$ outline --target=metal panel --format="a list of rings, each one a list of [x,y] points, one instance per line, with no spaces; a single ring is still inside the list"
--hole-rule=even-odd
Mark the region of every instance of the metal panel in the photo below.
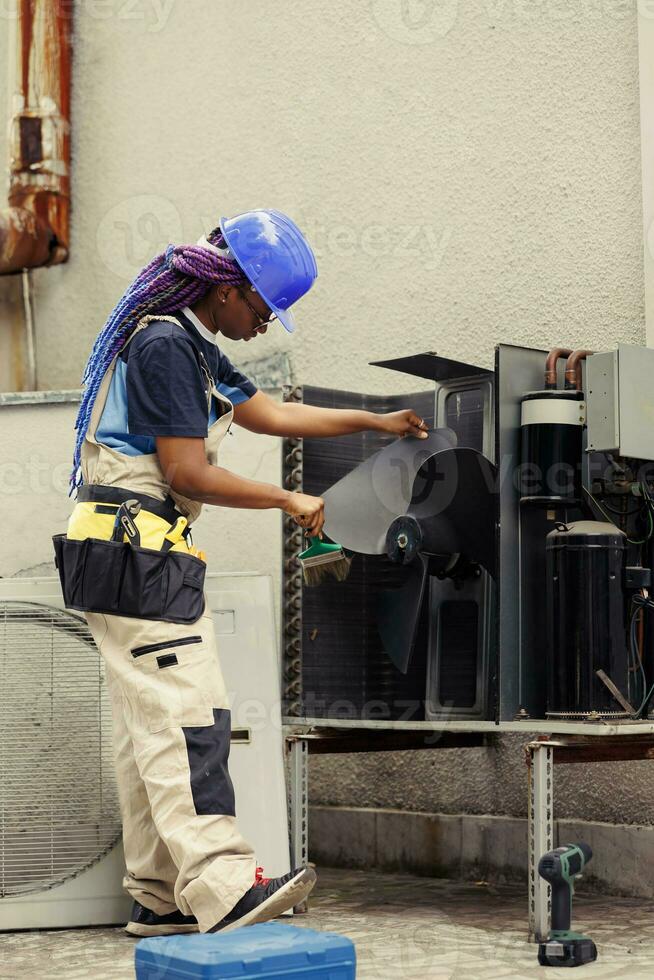
[[[484,569],[479,577],[464,582],[459,586],[450,580],[440,581],[432,576],[430,595],[430,629],[428,645],[427,686],[425,718],[429,720],[440,717],[455,718],[488,718],[488,684],[490,673],[490,660],[494,630],[494,621],[495,610],[493,601],[494,585],[492,578]],[[454,659],[459,666],[458,675],[466,669],[466,650],[454,643],[454,649],[444,649],[444,611],[451,607],[451,603],[473,603],[477,610],[474,646],[468,667],[474,674],[474,679],[459,676],[458,698],[455,692],[447,693],[455,678],[443,676],[444,672],[451,673]],[[469,702],[464,696],[464,686],[475,684]],[[462,637],[466,631],[458,631]]]
[[[382,721],[341,719],[309,716],[296,718],[285,715],[282,719],[283,725],[296,729],[311,728],[315,727],[333,729],[351,728],[408,731],[457,731],[529,734],[551,734],[555,733],[588,736],[615,736],[654,735],[654,722],[629,720],[605,722],[589,721],[569,721],[556,719],[540,720],[525,719],[519,721],[495,722],[487,720],[481,721],[469,719],[460,721],[445,719],[425,721],[386,720]]]
[[[620,455],[650,460],[654,459],[654,350],[641,346],[618,344],[619,409],[620,425]]]
[[[636,345],[619,344],[617,351],[595,354],[587,360],[588,449],[600,452],[615,452],[622,456],[654,460],[654,387],[651,380],[654,375],[654,350]]]
[[[614,452],[620,443],[618,400],[618,358],[617,351],[595,354],[587,359],[587,381],[586,385],[588,444],[589,450]]]
[[[495,428],[494,421],[495,409],[493,395],[493,376],[492,372],[469,379],[456,379],[439,383],[436,387],[436,426],[452,428],[456,433],[460,445],[467,445],[481,452],[491,461],[495,462]],[[449,410],[451,398],[459,393],[468,393],[479,390],[481,400],[482,444],[474,444],[465,438],[465,425],[459,426]]]
[[[510,345],[499,345],[496,350],[495,392],[496,412],[496,463],[498,467],[500,484],[499,524],[501,529],[498,546],[498,601],[499,719],[507,721],[513,719],[522,705],[522,661],[520,649],[520,598],[521,584],[519,522],[519,495],[515,478],[520,459],[521,400],[526,392],[543,388],[546,351]]]
[[[435,352],[426,352],[424,353],[376,362],[369,362],[371,366],[380,366],[404,373],[437,381],[444,381],[488,374],[488,369],[438,356]]]
[[[490,698],[489,681],[493,667],[490,659],[494,655],[495,630],[494,583],[487,571],[482,571],[480,579],[465,581],[459,589],[449,580],[430,579],[430,633],[428,643],[428,666],[425,717],[430,720],[439,717],[460,718],[488,718],[495,710]],[[468,707],[448,705],[440,688],[440,657],[443,652],[440,647],[439,617],[442,604],[453,599],[472,600],[478,605],[477,689],[474,703]],[[492,371],[466,378],[454,377],[436,385],[436,426],[453,428],[461,445],[476,449],[493,461],[495,454],[493,384]],[[470,401],[475,392],[479,395],[478,402]],[[454,413],[452,409],[452,399],[456,400]]]

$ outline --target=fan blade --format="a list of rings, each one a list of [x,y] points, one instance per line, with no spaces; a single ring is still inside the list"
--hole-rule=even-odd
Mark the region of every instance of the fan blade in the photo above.
[[[495,576],[497,468],[482,454],[472,448],[458,447],[445,450],[426,460],[415,477],[412,499],[406,515],[417,520],[420,526],[421,538],[418,548],[424,554],[463,554],[469,560],[478,562]]]
[[[431,431],[426,439],[410,436],[398,439],[373,455],[323,493],[325,518],[323,530],[332,540],[350,551],[371,555],[384,553],[387,529],[398,515],[405,514],[412,498],[415,479],[423,464],[435,453],[456,446],[456,435],[452,430],[444,428]]]
[[[397,669],[406,674],[416,640],[422,605],[425,598],[429,559],[420,554],[414,561],[405,566],[406,579],[401,587],[391,590],[379,590],[376,599],[376,622],[385,652]]]
[[[403,583],[398,589],[380,591],[376,599],[377,625],[386,654],[400,671],[406,673],[415,646],[422,605],[427,599],[429,574],[446,574],[451,556],[460,554],[471,561],[478,562],[495,576],[495,529],[497,470],[489,460],[475,450],[462,447],[446,449],[431,456],[424,462],[415,477],[411,502],[406,513],[395,518],[388,530],[386,545],[388,557],[402,567]]]

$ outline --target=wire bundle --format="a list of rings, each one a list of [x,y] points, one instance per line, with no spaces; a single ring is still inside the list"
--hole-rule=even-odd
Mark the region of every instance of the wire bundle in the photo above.
[[[646,514],[647,524],[646,536],[640,540],[634,540],[627,537],[628,544],[641,545],[647,543],[651,538],[654,531],[654,500],[646,482],[634,483],[634,488],[638,487],[644,500],[639,506],[628,511],[620,511],[605,502],[604,507],[586,487],[583,488],[595,506],[609,522],[619,527],[615,520],[607,511],[622,517],[629,517],[637,514],[641,518]]]
[[[634,718],[640,718],[648,702],[654,693],[654,683],[648,688],[637,636],[639,614],[644,610],[654,609],[654,601],[645,595],[638,593],[632,596],[632,609],[628,630],[628,643],[629,663],[628,686],[632,675],[640,677],[639,691],[627,692],[628,700],[640,696],[640,703],[634,714]],[[646,518],[645,536],[640,539],[627,538],[628,544],[640,546],[648,543],[654,533],[654,500],[646,481],[633,484],[642,494],[642,504],[630,510],[618,510],[605,502],[603,507],[593,494],[584,487],[584,489],[595,506],[608,521],[618,527],[616,520],[610,515],[612,513],[624,518],[636,515],[641,519]]]
[[[654,609],[654,600],[641,594],[635,594],[632,598],[633,609],[630,620],[629,635],[630,671],[640,674],[642,684],[641,691],[642,700],[634,716],[640,718],[647,703],[654,692],[654,683],[647,689],[646,677],[641,655],[638,647],[637,632],[637,619],[641,610]]]

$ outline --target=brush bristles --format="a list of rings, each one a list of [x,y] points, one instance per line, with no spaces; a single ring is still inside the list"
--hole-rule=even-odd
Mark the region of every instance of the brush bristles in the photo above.
[[[329,577],[332,577],[338,581],[344,581],[348,577],[353,558],[342,553],[326,558],[322,556],[317,559],[305,559],[301,561],[305,586],[314,587],[319,585]]]
[[[311,555],[306,557],[298,556],[304,565],[305,567],[323,564],[329,564],[340,560],[344,555],[343,550],[335,551],[315,555]]]

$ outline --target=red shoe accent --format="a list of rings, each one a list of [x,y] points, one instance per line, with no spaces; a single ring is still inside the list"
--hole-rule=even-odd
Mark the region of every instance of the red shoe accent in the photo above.
[[[271,880],[270,878],[266,878],[262,876],[263,867],[256,867],[256,871],[254,883],[254,886],[262,885],[264,886],[268,884]]]

